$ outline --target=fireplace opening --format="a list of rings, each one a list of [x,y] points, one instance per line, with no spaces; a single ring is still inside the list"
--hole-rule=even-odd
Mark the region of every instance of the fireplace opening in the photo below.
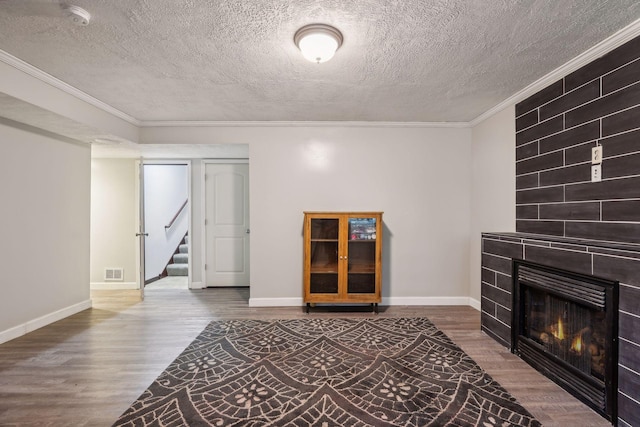
[[[512,319],[512,351],[532,366],[591,407],[614,424],[616,419],[618,307],[618,282],[585,275],[520,260],[514,260],[513,271],[514,285]]]

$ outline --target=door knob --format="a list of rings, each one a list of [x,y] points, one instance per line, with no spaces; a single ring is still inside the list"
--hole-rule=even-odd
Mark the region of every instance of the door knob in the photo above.
[[[250,234],[250,229],[246,229],[246,234]]]

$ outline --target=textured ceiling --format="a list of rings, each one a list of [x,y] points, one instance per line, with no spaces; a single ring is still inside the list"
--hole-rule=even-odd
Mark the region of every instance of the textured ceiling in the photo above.
[[[0,49],[1,49],[139,120],[222,121],[380,121],[403,122],[468,122],[640,17],[640,3],[636,0],[325,0],[106,0],[73,0],[92,14],[90,26],[78,28],[65,19],[57,0],[0,0]],[[332,61],[318,65],[304,60],[292,41],[296,29],[313,21],[331,24],[343,31],[344,43]]]

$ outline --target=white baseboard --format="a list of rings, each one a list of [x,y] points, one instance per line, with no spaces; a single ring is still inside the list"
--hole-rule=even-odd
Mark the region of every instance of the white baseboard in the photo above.
[[[90,282],[90,290],[134,290],[139,288],[136,282]]]
[[[470,306],[479,311],[480,309],[480,302],[470,297],[390,297],[382,299],[381,305],[388,306],[400,305],[411,306],[421,305],[426,306],[436,306],[434,305],[448,306],[457,305]],[[249,307],[277,307],[300,306],[304,305],[302,298],[249,298]]]
[[[478,311],[481,311],[481,302],[473,298],[469,297],[469,304],[470,306]]]
[[[295,298],[249,298],[249,307],[279,307],[300,306],[304,305],[301,297]]]
[[[62,309],[56,311],[24,323],[15,327],[0,332],[0,344],[19,337],[55,322],[90,308],[92,307],[92,301],[89,299]]]
[[[390,297],[382,299],[381,305],[390,306],[398,306],[402,305],[407,306],[453,306],[455,305],[472,306],[471,298],[467,297]]]

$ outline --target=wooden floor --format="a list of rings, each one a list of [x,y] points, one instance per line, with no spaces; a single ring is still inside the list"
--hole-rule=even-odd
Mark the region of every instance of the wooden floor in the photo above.
[[[93,308],[6,343],[0,345],[0,425],[95,426],[110,426],[212,319],[251,318],[344,317],[368,317],[376,314],[361,312],[337,312],[319,308],[306,315],[301,307],[277,308],[248,308],[248,289],[228,289],[185,290],[163,289],[147,291],[145,301],[140,301],[135,291],[96,291],[92,292]],[[610,424],[481,332],[479,312],[469,307],[442,307],[394,306],[381,308],[378,316],[399,317],[427,316],[510,392],[546,426],[606,426]]]

